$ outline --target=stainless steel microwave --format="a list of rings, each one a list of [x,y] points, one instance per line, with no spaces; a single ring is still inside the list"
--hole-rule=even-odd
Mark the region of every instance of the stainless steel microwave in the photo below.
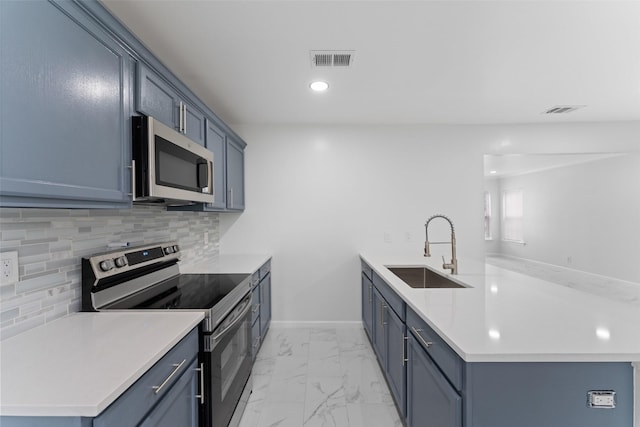
[[[209,150],[169,127],[150,117],[135,115],[132,119],[132,151],[133,201],[173,204],[188,204],[193,202],[214,203],[213,188],[213,153]]]

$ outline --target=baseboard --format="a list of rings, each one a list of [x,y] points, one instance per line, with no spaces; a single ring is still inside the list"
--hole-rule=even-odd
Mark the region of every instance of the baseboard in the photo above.
[[[322,328],[345,329],[349,329],[362,328],[363,326],[362,321],[276,321],[272,320],[270,324],[271,328],[285,329],[302,328]]]

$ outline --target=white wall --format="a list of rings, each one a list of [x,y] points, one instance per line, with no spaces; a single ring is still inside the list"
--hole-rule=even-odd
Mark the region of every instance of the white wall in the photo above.
[[[554,264],[602,275],[640,283],[640,170],[640,152],[581,164],[500,179],[500,192],[496,193],[496,198],[503,191],[511,189],[522,189],[524,198],[524,233],[525,245],[506,242],[501,243],[502,254]]]
[[[246,150],[246,209],[244,214],[220,214],[220,253],[271,253],[273,257],[273,319],[288,321],[355,321],[360,319],[360,289],[358,253],[363,250],[389,250],[421,253],[424,239],[424,221],[435,212],[449,215],[455,224],[459,256],[481,259],[484,253],[482,210],[483,176],[483,153],[639,151],[640,122],[583,125],[440,126],[248,126],[235,128],[249,144]],[[448,238],[445,222],[430,227],[430,236]],[[383,238],[385,231],[391,235],[393,243],[385,243]],[[407,231],[414,242],[404,242]],[[436,249],[447,254],[448,248],[443,246]]]

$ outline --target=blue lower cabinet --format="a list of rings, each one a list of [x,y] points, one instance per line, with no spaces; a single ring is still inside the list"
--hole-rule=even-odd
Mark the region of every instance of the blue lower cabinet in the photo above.
[[[93,421],[93,427],[132,426],[137,426],[141,423],[146,426],[157,425],[178,425],[188,427],[197,426],[199,402],[197,389],[199,376],[197,361],[198,351],[198,332],[196,328],[184,338],[174,347],[121,396]],[[153,424],[162,419],[163,415],[174,411],[170,416],[170,420],[180,420],[173,424]]]
[[[406,373],[405,356],[406,352],[405,345],[405,324],[392,309],[388,308],[384,311],[385,317],[385,367],[388,385],[402,418],[406,413]]]
[[[178,426],[189,427],[198,427],[198,401],[194,398],[198,393],[198,387],[197,362],[195,359],[187,368],[185,373],[180,377],[167,393],[160,403],[157,405],[138,427],[174,427]]]
[[[261,279],[260,284],[260,302],[261,300],[260,309],[260,332],[262,339],[265,336],[270,325],[271,317],[271,275],[269,272],[265,277]]]
[[[407,340],[407,413],[406,418],[408,427],[462,427],[462,398],[443,375],[414,336],[410,333]]]
[[[384,300],[376,288],[374,286],[373,291],[373,315],[372,317],[373,321],[372,342],[374,350],[383,367],[384,367],[383,361],[385,360],[384,355],[385,354],[384,341],[385,332],[384,329],[384,312],[386,305]]]
[[[252,279],[252,327],[252,354],[254,361],[270,325],[271,317],[271,273],[270,269],[271,261],[269,260],[254,273]]]
[[[254,322],[252,326],[252,359],[255,361],[257,354],[261,344],[260,326],[259,315]]]
[[[363,272],[361,280],[362,281],[361,296],[361,302],[362,316],[364,329],[368,336],[371,341],[373,340],[373,285],[369,277]]]

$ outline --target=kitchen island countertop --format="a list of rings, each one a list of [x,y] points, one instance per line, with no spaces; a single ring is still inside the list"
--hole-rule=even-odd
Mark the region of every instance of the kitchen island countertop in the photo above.
[[[487,264],[460,259],[459,274],[451,275],[443,269],[441,259],[421,257],[362,253],[360,257],[424,320],[467,362],[589,362],[640,361],[640,310],[637,305],[607,299]],[[426,266],[469,287],[456,289],[416,289],[409,287],[385,266]]]

